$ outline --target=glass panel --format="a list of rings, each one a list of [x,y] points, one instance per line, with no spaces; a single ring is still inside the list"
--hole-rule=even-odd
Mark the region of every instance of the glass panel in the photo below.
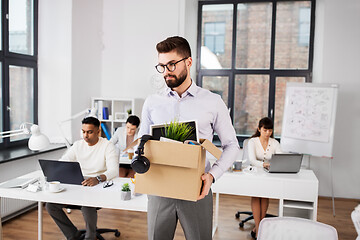
[[[271,32],[272,10],[272,3],[247,3],[245,4],[238,4],[237,23],[236,62],[236,68],[249,69],[249,68],[264,69],[270,69],[270,52]]]
[[[229,78],[226,76],[204,76],[202,82],[202,87],[206,89],[210,90],[210,91],[220,95],[227,106],[228,104],[228,86]]]
[[[236,75],[235,80],[234,119],[234,127],[237,134],[251,136],[255,131],[257,127],[259,119],[268,115],[269,84],[269,75]]]
[[[277,5],[276,28],[275,45],[275,69],[308,69],[309,50],[310,30],[310,17],[311,1],[295,1],[293,2],[278,2]]]
[[[15,1],[9,1],[9,51],[11,52],[32,55],[34,54],[34,40],[33,7],[33,0],[17,0]]]
[[[2,62],[0,62],[0,132],[3,132],[3,107],[2,109],[3,103],[2,86],[3,86],[2,71]],[[4,142],[3,141],[2,137],[1,139],[0,137],[0,143]]]
[[[3,39],[2,34],[2,17],[0,17],[0,50],[2,50],[2,37]],[[0,7],[0,16],[2,16],[2,7]],[[2,1],[0,0],[0,6],[2,6]]]
[[[283,118],[284,105],[285,101],[286,89],[286,83],[289,82],[305,82],[305,77],[277,77],[276,80],[276,86],[275,101],[274,132],[274,136],[276,137],[280,137],[281,135],[282,124]]]
[[[15,66],[10,66],[9,69],[10,100],[10,130],[14,130],[19,129],[20,125],[25,122],[34,123],[34,71],[32,68]],[[30,137],[25,135],[19,135],[21,136],[11,137],[11,141],[23,139]]]
[[[214,69],[231,68],[232,35],[233,23],[233,4],[222,4],[220,5],[204,5],[202,12],[202,30],[201,37],[202,35],[201,44],[201,69]]]

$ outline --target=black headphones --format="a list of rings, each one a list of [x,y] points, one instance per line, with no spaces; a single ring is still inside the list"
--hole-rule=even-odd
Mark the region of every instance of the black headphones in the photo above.
[[[145,156],[141,156],[144,154],[144,146],[147,141],[153,138],[152,137],[151,135],[143,135],[141,138],[140,144],[135,152],[138,155],[132,160],[131,165],[132,169],[137,173],[141,173],[139,174],[145,173],[149,170],[150,166],[150,162]]]

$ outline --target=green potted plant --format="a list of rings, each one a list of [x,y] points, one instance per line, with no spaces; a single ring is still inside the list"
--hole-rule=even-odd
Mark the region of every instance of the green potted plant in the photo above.
[[[131,198],[131,190],[129,184],[130,183],[124,183],[122,186],[121,199],[124,200],[130,200]]]
[[[127,112],[129,117],[132,113],[132,109],[128,109]]]
[[[194,128],[187,123],[181,123],[175,120],[166,125],[165,123],[165,127],[164,132],[162,132],[165,138],[170,139],[181,142],[183,142],[189,138],[192,135]],[[163,138],[160,140],[164,140]]]

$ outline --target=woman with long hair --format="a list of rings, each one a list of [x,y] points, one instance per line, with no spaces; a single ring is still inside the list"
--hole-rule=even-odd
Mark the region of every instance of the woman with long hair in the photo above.
[[[274,153],[281,153],[281,150],[279,142],[273,138],[273,121],[267,117],[263,117],[259,122],[258,127],[255,133],[249,141],[248,146],[248,154],[251,165],[255,167],[268,168],[270,165],[268,161]],[[251,236],[256,239],[260,222],[266,215],[268,208],[269,202],[269,198],[253,197],[251,199],[251,205],[254,219],[255,223],[255,228],[251,232]]]

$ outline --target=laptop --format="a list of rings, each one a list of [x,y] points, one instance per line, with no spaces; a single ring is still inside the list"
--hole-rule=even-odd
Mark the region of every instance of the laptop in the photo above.
[[[1,184],[0,185],[1,188],[20,188],[24,189],[25,188],[30,184],[37,182],[40,179],[38,178],[25,178],[17,177],[19,178],[12,179]]]
[[[79,162],[60,161],[56,160],[49,160],[39,159],[39,163],[45,177],[46,177],[48,182],[55,181],[60,181],[61,183],[68,184],[72,184],[81,185],[81,182],[84,181],[84,177],[81,170]]]
[[[151,134],[153,139],[156,140],[160,140],[160,137],[163,137],[164,135],[166,124],[153,124],[155,125],[150,125],[150,134]],[[179,123],[186,123],[192,127],[193,129],[191,134],[190,135],[186,140],[191,140],[197,142],[199,142],[199,138],[197,122],[196,120],[190,120],[188,121],[179,121]]]
[[[301,166],[302,158],[303,154],[274,154],[270,160],[269,159],[270,165],[269,169],[264,168],[266,169],[264,170],[270,173],[295,173],[299,172]]]

